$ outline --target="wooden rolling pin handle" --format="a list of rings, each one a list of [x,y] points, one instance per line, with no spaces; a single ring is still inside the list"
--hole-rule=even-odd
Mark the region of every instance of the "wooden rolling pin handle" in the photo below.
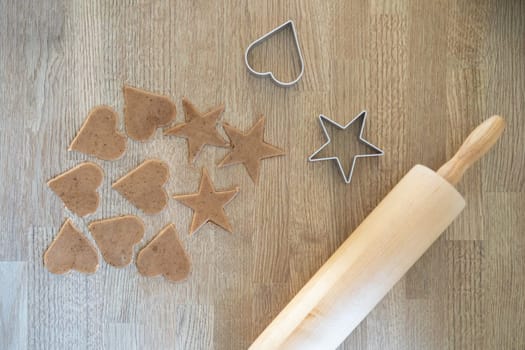
[[[506,123],[502,117],[495,115],[486,120],[470,133],[455,155],[436,172],[454,186],[458,183],[466,170],[489,150],[496,142],[504,131]]]

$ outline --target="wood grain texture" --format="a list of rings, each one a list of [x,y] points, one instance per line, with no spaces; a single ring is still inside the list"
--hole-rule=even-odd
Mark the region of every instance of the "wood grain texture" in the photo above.
[[[247,1],[60,1],[0,0],[0,321],[0,349],[104,348],[245,349],[390,189],[417,162],[436,169],[454,153],[470,130],[491,114],[504,115],[509,128],[491,153],[466,173],[458,188],[467,200],[467,209],[339,348],[344,349],[524,349],[525,269],[524,203],[525,179],[525,2],[517,0],[457,0]],[[159,131],[147,144],[129,140],[127,153],[115,162],[104,161],[66,150],[93,106],[109,104],[123,117],[123,83],[171,96],[178,108],[177,122],[183,121],[181,98],[186,95],[202,110],[225,102],[224,120],[245,131],[262,112],[267,118],[266,139],[287,151],[287,156],[263,161],[259,186],[255,186],[241,165],[218,169],[215,165],[227,150],[207,146],[193,168],[188,165],[185,139],[163,137]],[[42,255],[67,216],[89,237],[87,226],[92,220],[123,214],[138,215],[146,222],[144,243],[169,222],[174,222],[194,265],[188,282],[175,284],[138,275],[134,265],[118,270],[103,262],[95,275],[51,275],[43,268]],[[206,166],[217,189],[238,185],[242,191],[227,207],[234,235],[208,224],[196,235],[188,236],[192,210],[172,200],[161,214],[146,217],[112,189],[110,184],[151,156],[169,164],[171,176],[166,188],[170,194],[196,191],[202,166]],[[244,49],[252,40],[290,18],[295,21],[306,64],[305,76],[297,86],[286,90],[249,74],[243,64]],[[358,161],[351,185],[345,185],[333,163],[308,163],[305,158],[324,142],[317,118],[320,112],[343,124],[363,109],[369,110],[364,136],[386,152],[385,157]],[[46,186],[46,181],[86,159],[103,166],[106,175],[100,190],[101,204],[96,212],[82,220],[69,212]],[[279,67],[284,75],[293,71],[285,36],[252,57],[257,64]]]

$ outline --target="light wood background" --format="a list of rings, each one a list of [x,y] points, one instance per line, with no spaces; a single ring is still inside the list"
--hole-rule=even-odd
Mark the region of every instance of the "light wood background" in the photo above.
[[[490,0],[392,1],[388,0],[292,1],[60,1],[0,0],[0,349],[245,349],[250,343],[390,189],[417,162],[437,169],[453,153],[471,129],[485,118],[497,112],[507,118],[508,129],[493,151],[467,174],[459,187],[469,204],[466,210],[344,343],[340,349],[525,349],[525,118],[525,2]],[[254,186],[242,165],[216,169],[215,165],[227,150],[207,147],[193,168],[187,165],[185,140],[157,135],[148,143],[129,141],[127,154],[116,162],[100,161],[66,149],[91,107],[105,103],[123,112],[122,84],[126,83],[170,96],[177,102],[179,122],[183,120],[181,97],[186,95],[202,110],[225,102],[224,120],[246,130],[261,113],[267,116],[266,140],[287,150],[287,156],[263,161],[260,183]],[[98,272],[90,276],[73,273],[63,276],[52,275],[42,266],[42,254],[68,216],[90,237],[86,226],[90,221],[120,214],[137,214],[147,222],[145,242],[169,222],[174,222],[194,264],[187,282],[172,285],[161,278],[143,278],[133,265],[119,270],[102,262]],[[188,233],[192,210],[173,200],[162,214],[145,217],[111,189],[111,183],[150,156],[167,161],[172,173],[166,189],[172,194],[196,190],[202,165],[208,168],[218,189],[238,184],[242,191],[226,208],[236,232],[231,235],[210,224],[191,237]],[[243,50],[253,39],[290,18],[295,20],[306,63],[305,77],[295,88],[283,89],[248,74],[243,61]],[[308,163],[305,158],[324,142],[317,117],[320,112],[344,124],[364,108],[370,112],[364,136],[387,152],[384,157],[359,160],[351,185],[345,185],[333,163]],[[83,219],[72,215],[45,185],[48,179],[86,159],[94,161],[106,170],[98,212]],[[284,78],[293,76],[294,67],[285,32],[252,54],[255,67],[271,67]]]

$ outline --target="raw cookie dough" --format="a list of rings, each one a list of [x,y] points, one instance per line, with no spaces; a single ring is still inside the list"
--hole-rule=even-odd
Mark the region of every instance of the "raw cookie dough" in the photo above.
[[[147,214],[155,214],[160,212],[166,206],[168,198],[163,186],[167,181],[169,177],[169,170],[167,165],[163,162],[159,160],[147,160],[114,183],[112,187],[138,208]]]
[[[190,234],[195,232],[206,223],[210,221],[223,228],[231,233],[232,229],[223,207],[230,202],[235,197],[239,190],[238,187],[223,191],[216,191],[206,169],[204,167],[198,193],[183,195],[175,195],[174,199],[193,209],[194,213],[190,229]]]
[[[179,239],[174,224],[169,224],[159,232],[155,238],[150,242],[139,252],[136,263],[138,270],[142,275],[150,277],[163,274],[166,279],[172,281],[179,281],[186,278],[189,273],[191,264],[190,260],[183,247]]]
[[[176,105],[167,97],[129,86],[124,86],[123,88],[125,103],[124,113],[125,117],[125,126],[128,136],[136,140],[141,141],[149,139],[154,133],[157,128],[163,126],[167,125],[175,119],[176,113]]]
[[[88,227],[100,250],[105,261],[109,264],[116,267],[123,267],[129,264],[132,259],[134,245],[142,240],[144,233],[144,225],[141,219],[135,216],[128,215],[124,216],[110,218],[91,222]]]
[[[284,155],[284,151],[264,141],[264,129],[265,117],[261,116],[248,132],[245,133],[233,127],[226,123],[223,124],[223,127],[230,140],[232,146],[231,150],[218,165],[220,167],[233,164],[243,163],[247,171],[254,183],[258,182],[260,171],[260,162],[262,159]]]
[[[44,264],[51,273],[58,274],[64,274],[72,269],[84,273],[93,273],[97,271],[98,267],[98,255],[96,249],[86,237],[72,224],[71,220],[67,219],[61,228],[59,232],[47,250],[44,255]]]
[[[98,106],[91,110],[77,135],[73,140],[68,150],[75,150],[86,154],[91,155],[103,160],[114,160],[120,158],[126,149],[126,136],[117,131],[118,114],[109,106]]]
[[[220,105],[204,113],[200,112],[185,96],[182,101],[185,115],[185,123],[178,124],[164,131],[164,135],[172,135],[186,138],[188,145],[188,159],[191,164],[206,144],[223,147],[229,146],[228,144],[220,135],[217,130],[217,123],[224,109],[224,105]]]
[[[79,216],[83,216],[96,211],[99,203],[99,196],[96,189],[101,185],[103,178],[103,171],[99,166],[91,162],[85,162],[67,171],[48,181],[48,185],[62,200],[67,208]]]

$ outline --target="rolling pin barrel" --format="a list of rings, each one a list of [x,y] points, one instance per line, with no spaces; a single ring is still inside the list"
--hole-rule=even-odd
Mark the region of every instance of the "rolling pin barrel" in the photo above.
[[[494,144],[503,131],[505,124],[501,117],[495,116],[487,120],[471,133],[456,155],[437,172],[420,165],[413,167],[320,269],[251,345],[250,350],[287,349],[309,350],[335,349],[359,324],[460,213],[466,204],[453,185],[458,182],[465,170]]]

